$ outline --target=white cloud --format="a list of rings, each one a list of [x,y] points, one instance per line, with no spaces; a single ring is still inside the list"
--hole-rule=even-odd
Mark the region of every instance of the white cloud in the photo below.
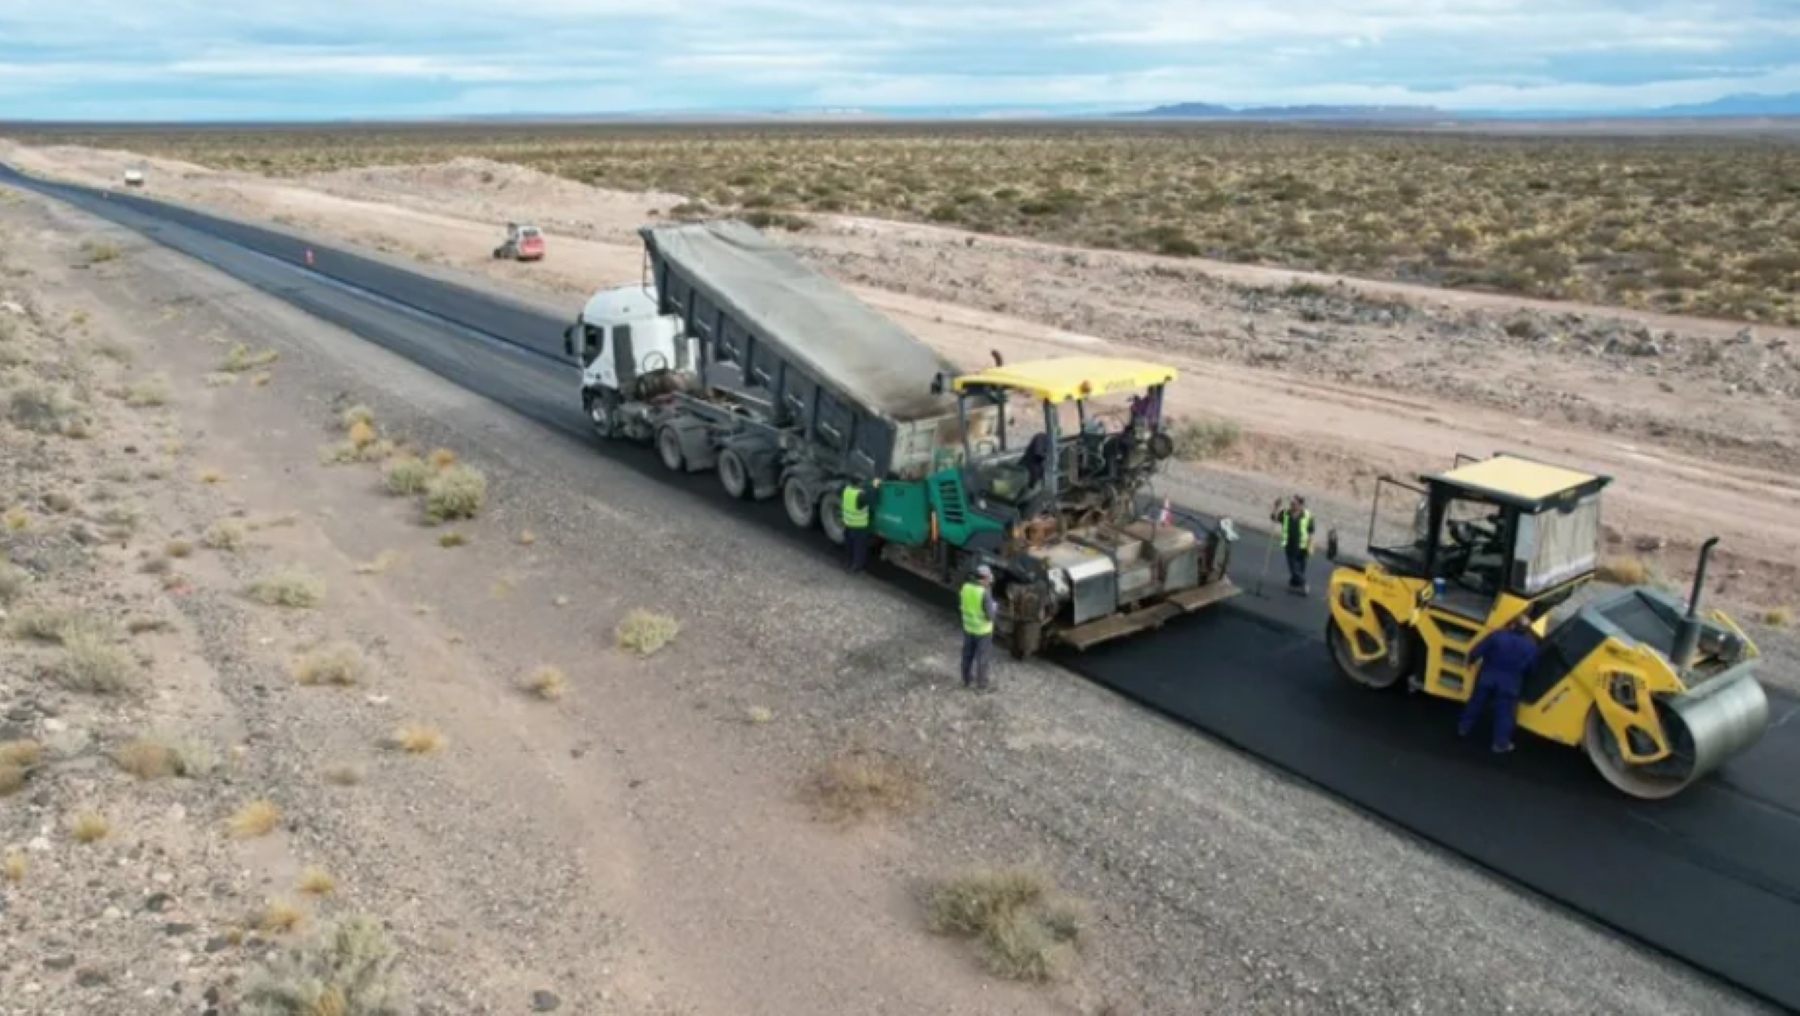
[[[214,0],[0,0],[0,99],[20,115],[56,116],[130,102],[131,108],[264,109],[264,114],[570,112],[636,108],[997,103],[1324,102],[1430,103],[1450,107],[1628,106],[1708,100],[1730,92],[1800,90],[1800,4],[1767,0],[1230,0],[690,0],[660,7],[635,0],[322,0],[276,0],[233,6]]]

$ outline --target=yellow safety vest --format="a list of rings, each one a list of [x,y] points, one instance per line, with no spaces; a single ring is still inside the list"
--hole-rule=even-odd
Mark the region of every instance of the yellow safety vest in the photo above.
[[[1312,531],[1312,517],[1309,510],[1303,510],[1297,520],[1301,527],[1299,545],[1301,550],[1309,550]],[[1283,528],[1283,547],[1289,546],[1291,542],[1290,537],[1296,519],[1288,510],[1283,510],[1282,516]]]
[[[848,485],[843,490],[841,510],[843,524],[846,528],[855,529],[867,528],[870,522],[869,511],[865,508],[859,509],[854,505],[859,490],[853,485]]]
[[[966,633],[977,636],[991,635],[994,623],[988,617],[984,608],[984,601],[987,590],[977,582],[970,581],[961,586],[961,610],[963,627]]]

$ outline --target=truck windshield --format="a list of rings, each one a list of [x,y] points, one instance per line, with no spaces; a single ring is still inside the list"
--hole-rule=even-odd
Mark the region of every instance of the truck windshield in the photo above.
[[[1601,533],[1599,495],[1594,494],[1578,502],[1569,510],[1548,509],[1536,515],[1520,516],[1513,571],[1515,576],[1523,573],[1521,593],[1534,595],[1593,570],[1597,566]]]

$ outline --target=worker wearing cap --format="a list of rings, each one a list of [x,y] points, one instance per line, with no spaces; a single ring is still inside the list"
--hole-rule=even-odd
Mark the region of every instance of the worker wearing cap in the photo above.
[[[1491,747],[1496,754],[1513,751],[1512,737],[1520,691],[1525,676],[1537,659],[1539,647],[1529,619],[1524,613],[1512,618],[1506,625],[1479,640],[1469,652],[1468,659],[1478,664],[1476,683],[1458,721],[1458,736],[1467,737],[1486,706],[1491,704],[1494,712]]]
[[[997,606],[992,594],[993,572],[984,564],[977,568],[973,579],[965,582],[960,591],[961,615],[964,634],[961,668],[963,686],[982,691],[990,691],[989,666]]]
[[[1304,596],[1309,592],[1307,569],[1313,533],[1313,518],[1302,496],[1295,494],[1285,508],[1277,501],[1270,519],[1279,526],[1279,532],[1290,573],[1289,590]]]
[[[841,517],[844,528],[849,570],[853,573],[865,571],[871,523],[870,496],[860,483],[852,482],[843,487],[841,506]]]

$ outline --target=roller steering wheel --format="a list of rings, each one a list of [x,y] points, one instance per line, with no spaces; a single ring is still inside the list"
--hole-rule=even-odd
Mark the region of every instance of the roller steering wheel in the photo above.
[[[654,350],[644,355],[641,366],[645,372],[668,369],[668,361],[666,356],[661,350]]]

